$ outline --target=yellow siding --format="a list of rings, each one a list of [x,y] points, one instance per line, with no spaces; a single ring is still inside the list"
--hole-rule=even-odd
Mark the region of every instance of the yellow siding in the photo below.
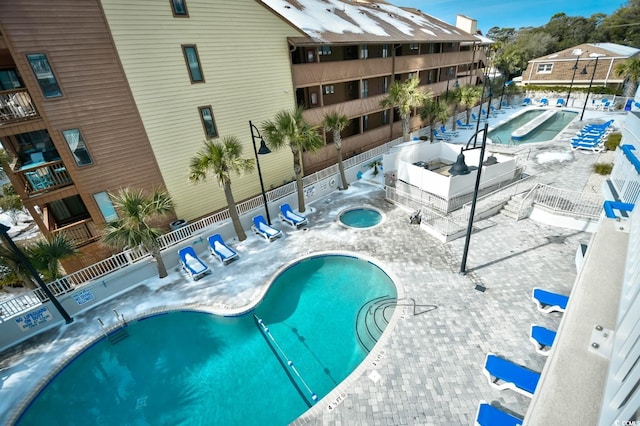
[[[195,185],[187,180],[190,159],[202,146],[205,136],[198,110],[199,106],[212,105],[219,136],[233,135],[242,140],[245,158],[254,157],[248,120],[259,126],[281,109],[292,109],[295,104],[295,94],[292,85],[287,37],[300,34],[253,0],[214,1],[210,0],[187,0],[189,18],[173,18],[169,1],[101,0],[125,72],[166,185],[177,207],[177,215],[188,220],[227,206],[223,192],[214,180]],[[285,149],[259,158],[266,188],[280,185],[294,176],[291,150]],[[232,176],[232,188],[236,202],[260,193],[259,177],[255,170],[251,175]],[[183,44],[196,44],[206,83],[191,84],[181,48]]]

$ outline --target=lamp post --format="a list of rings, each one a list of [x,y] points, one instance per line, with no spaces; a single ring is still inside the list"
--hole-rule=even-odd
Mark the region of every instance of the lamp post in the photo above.
[[[271,226],[270,216],[268,206],[267,198],[260,166],[258,154],[262,155],[267,154],[271,152],[260,133],[258,128],[249,121],[250,128],[252,139],[257,168],[258,173],[260,182],[262,195],[263,199],[267,222]],[[256,138],[260,139],[260,147],[258,151],[256,144]]]
[[[505,88],[513,82],[511,81],[505,81],[502,86],[502,89],[500,98],[500,102],[498,108],[498,109],[502,109],[503,95],[504,97]]]
[[[580,57],[581,56],[578,56],[574,65],[572,69],[573,69],[573,72],[571,81],[567,96],[565,103],[568,108],[569,106],[569,104],[568,104],[571,92],[575,77],[577,69],[578,69],[578,64]]]
[[[582,122],[588,99],[594,78],[598,63],[599,57],[601,55],[596,55],[595,58],[595,63],[593,72],[590,81],[587,94],[585,99],[580,118],[580,122],[581,120]],[[585,75],[587,74],[586,65],[581,72],[581,74]]]
[[[63,318],[67,324],[72,323],[73,319],[66,311],[47,286],[25,256],[16,245],[12,239],[8,234],[10,227],[0,223],[0,233],[2,237],[16,256],[21,264],[26,268],[29,273],[35,280],[40,288],[51,302]]]
[[[491,80],[490,83],[488,97],[488,102],[486,118],[488,119],[489,118],[491,105],[493,94],[491,86]]]
[[[488,128],[488,123],[485,123],[484,128],[475,134],[477,139],[477,133],[483,132],[483,136],[480,151],[480,155],[474,190],[466,234],[460,270],[460,275],[466,275],[466,264],[470,240],[474,217],[478,194],[485,150]],[[474,143],[474,149],[475,147],[475,141]]]
[[[477,140],[477,136],[480,130],[479,128],[481,117],[481,110],[482,102],[484,98],[485,87],[487,76],[483,74],[483,83],[481,95],[480,100],[480,107],[478,111],[478,116],[476,124],[476,131],[473,137],[474,139],[474,147],[475,147]]]

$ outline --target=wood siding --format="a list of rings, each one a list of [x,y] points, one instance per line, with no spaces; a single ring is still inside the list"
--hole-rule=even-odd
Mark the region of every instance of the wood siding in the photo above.
[[[16,0],[11,2],[0,2],[0,29],[25,84],[46,124],[47,130],[75,185],[75,189],[59,192],[60,197],[70,191],[80,194],[94,221],[99,224],[104,222],[92,194],[103,191],[114,191],[122,187],[131,186],[141,188],[163,187],[163,181],[119,61],[98,0],[75,1],[71,0]],[[63,93],[63,97],[44,99],[26,58],[28,53],[45,53]],[[79,128],[93,160],[93,165],[78,168],[61,131],[74,128]]]
[[[254,158],[249,121],[258,126],[280,110],[294,108],[294,100],[287,37],[300,34],[254,0],[214,1],[188,1],[189,18],[173,18],[169,1],[149,2],[125,0],[103,0],[103,7],[128,80],[166,184],[176,204],[179,218],[192,219],[226,206],[223,191],[212,178],[196,186],[188,181],[189,161],[203,145],[205,136],[198,110],[199,106],[211,105],[219,136],[237,136],[243,144],[243,153],[246,158]],[[288,148],[259,158],[266,188],[279,185],[293,177],[292,156]],[[255,172],[244,176],[232,176],[232,188],[236,201],[260,194],[259,175]],[[206,83],[191,83],[181,48],[185,44],[196,45]]]

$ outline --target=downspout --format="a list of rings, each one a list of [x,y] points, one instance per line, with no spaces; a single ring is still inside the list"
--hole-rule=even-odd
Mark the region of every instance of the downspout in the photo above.
[[[605,88],[607,85],[608,81],[611,74],[611,70],[612,70],[615,58],[611,58],[610,64],[607,71],[604,81]]]
[[[469,79],[469,84],[471,85],[475,85],[473,82],[473,78],[477,72],[477,68],[475,69],[474,70],[475,64],[476,43],[477,42],[473,42],[472,45],[472,60],[470,66]]]

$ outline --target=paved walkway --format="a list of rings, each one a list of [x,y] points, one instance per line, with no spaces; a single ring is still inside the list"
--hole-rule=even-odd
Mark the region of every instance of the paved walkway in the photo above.
[[[308,230],[292,230],[282,223],[285,237],[270,244],[252,234],[245,242],[233,244],[240,253],[240,260],[225,267],[214,265],[214,274],[194,283],[174,269],[165,280],[149,280],[133,290],[78,317],[72,325],[48,332],[3,354],[0,396],[0,422],[4,423],[8,415],[26,396],[29,388],[50,373],[50,367],[60,362],[100,332],[96,318],[113,319],[113,308],[128,318],[165,305],[204,304],[217,308],[243,309],[261,297],[266,279],[287,263],[301,256],[320,251],[335,250],[355,252],[374,258],[397,282],[404,294],[391,324],[376,347],[356,372],[301,419],[309,424],[354,425],[420,425],[473,424],[479,400],[494,401],[517,413],[525,414],[530,399],[510,391],[498,391],[491,387],[482,371],[485,354],[494,352],[538,371],[542,369],[546,358],[537,354],[528,339],[530,324],[535,323],[556,329],[561,316],[538,313],[531,299],[531,290],[537,286],[568,294],[576,277],[574,258],[579,244],[589,242],[590,234],[543,225],[527,219],[517,222],[500,214],[478,222],[471,237],[466,276],[459,274],[464,238],[443,244],[408,222],[410,213],[384,200],[384,191],[380,186],[358,181],[349,190],[338,192],[310,206]],[[528,146],[489,148],[517,154],[529,174],[539,174],[544,181],[559,187],[581,191],[590,180],[592,164],[602,155],[571,152],[567,141],[579,125],[555,141]],[[336,225],[335,218],[342,209],[363,204],[373,205],[385,213],[387,219],[381,226],[368,230],[352,230]],[[563,161],[537,162],[538,155],[551,152],[569,158]],[[328,407],[339,395],[341,402]]]

